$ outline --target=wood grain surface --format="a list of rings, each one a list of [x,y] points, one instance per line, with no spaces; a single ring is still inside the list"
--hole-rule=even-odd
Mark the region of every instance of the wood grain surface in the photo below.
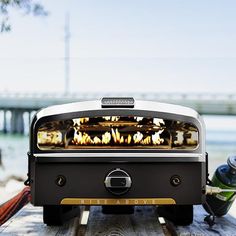
[[[151,206],[141,207],[136,207],[134,215],[104,215],[101,211],[101,207],[91,207],[90,214],[87,226],[80,226],[80,216],[77,217],[66,223],[62,226],[51,226],[49,227],[43,224],[42,213],[42,207],[34,207],[30,205],[27,205],[15,216],[3,225],[0,228],[0,236],[12,236],[16,235],[23,236],[41,235],[48,236],[54,235],[61,236],[59,235],[90,236],[109,236],[107,235],[116,236],[132,236],[136,235],[143,236],[166,235],[197,236],[209,235],[210,236],[220,235],[225,236],[236,236],[236,218],[235,218],[229,214],[221,218],[216,218],[216,224],[211,228],[204,222],[204,218],[207,214],[201,206],[194,206],[194,221],[191,225],[183,227],[177,227],[171,224],[167,228],[170,226],[172,231],[169,235],[165,229],[163,232],[163,228],[158,221],[158,216],[156,212],[156,208]]]

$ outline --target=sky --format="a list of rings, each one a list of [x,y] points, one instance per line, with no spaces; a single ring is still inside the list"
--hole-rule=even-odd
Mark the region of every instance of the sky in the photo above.
[[[223,0],[151,0],[147,1],[143,0],[60,0],[40,1],[50,13],[47,17],[38,17],[26,16],[22,13],[11,11],[12,32],[5,34],[0,34],[0,92],[41,93],[62,93],[65,88],[64,49],[64,26],[66,13],[70,14],[70,92],[120,92],[124,93],[135,92],[149,93],[147,92],[212,93],[236,93],[236,0]]]

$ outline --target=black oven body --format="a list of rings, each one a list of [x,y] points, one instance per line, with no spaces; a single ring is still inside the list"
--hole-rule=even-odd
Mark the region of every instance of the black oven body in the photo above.
[[[168,207],[175,211],[169,218],[176,223],[183,224],[188,224],[192,222],[192,205],[201,204],[205,202],[205,198],[204,189],[206,184],[207,172],[207,160],[205,153],[204,127],[198,117],[193,117],[172,112],[158,111],[158,104],[157,111],[125,107],[115,107],[110,106],[101,109],[83,110],[79,110],[67,112],[42,116],[36,115],[31,125],[30,140],[30,150],[28,154],[29,168],[29,181],[31,189],[32,201],[33,206],[44,206],[44,222],[49,225],[54,224],[61,224],[66,217],[64,213],[69,211],[73,212],[74,206],[87,205],[99,205],[113,208],[114,209],[118,206],[127,206],[144,205],[153,205],[166,206],[166,210],[163,214],[168,211]],[[118,149],[108,150],[104,149],[88,150],[40,150],[37,144],[37,131],[42,123],[54,120],[62,120],[75,117],[106,115],[112,114],[128,116],[132,115],[157,117],[168,117],[172,119],[179,119],[193,123],[199,129],[199,144],[197,148],[193,150],[152,150]],[[186,213],[186,217],[183,219],[180,213]],[[72,216],[76,214],[74,210]]]

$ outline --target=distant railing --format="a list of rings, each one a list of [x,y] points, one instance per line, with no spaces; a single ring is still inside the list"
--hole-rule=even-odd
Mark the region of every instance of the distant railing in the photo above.
[[[155,101],[171,103],[190,107],[196,110],[201,114],[216,115],[236,115],[236,94],[202,93],[130,93],[72,93],[68,94],[58,93],[14,93],[2,92],[0,95],[0,113],[2,117],[0,115],[0,121],[3,120],[2,131],[14,133],[24,133],[26,120],[29,122],[32,116],[38,109],[52,105],[81,101],[99,99],[103,97],[126,96],[133,96],[135,99]]]
[[[107,93],[71,93],[67,94],[61,93],[20,93],[4,92],[0,92],[0,99],[3,98],[56,98],[81,98],[79,99],[88,98],[97,98],[107,96],[132,96],[136,98],[152,98],[157,99],[155,98],[166,99],[180,99],[184,100],[193,99],[209,100],[216,99],[224,99],[222,100],[231,99],[236,100],[236,94],[232,93],[233,94],[221,93],[176,93],[171,92],[159,93],[149,92],[143,93],[139,92],[133,93],[116,93],[118,92],[111,93],[113,92]]]

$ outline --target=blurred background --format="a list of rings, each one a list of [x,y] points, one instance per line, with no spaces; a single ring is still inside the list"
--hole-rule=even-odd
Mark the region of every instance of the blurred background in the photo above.
[[[22,181],[26,179],[27,169],[28,134],[30,121],[37,110],[48,105],[75,101],[96,99],[105,96],[133,96],[139,99],[154,100],[180,104],[192,107],[202,114],[205,121],[207,134],[206,142],[209,155],[209,165],[210,175],[221,164],[225,163],[229,154],[236,154],[236,17],[235,13],[236,1],[206,0],[193,1],[185,0],[176,1],[170,0],[151,0],[147,1],[139,0],[98,0],[37,1],[40,5],[34,5],[35,1],[22,0],[23,5],[15,5],[13,0],[5,12],[0,10],[0,19],[2,26],[0,38],[0,193],[2,202],[23,186]],[[4,6],[2,0],[0,4]]]

